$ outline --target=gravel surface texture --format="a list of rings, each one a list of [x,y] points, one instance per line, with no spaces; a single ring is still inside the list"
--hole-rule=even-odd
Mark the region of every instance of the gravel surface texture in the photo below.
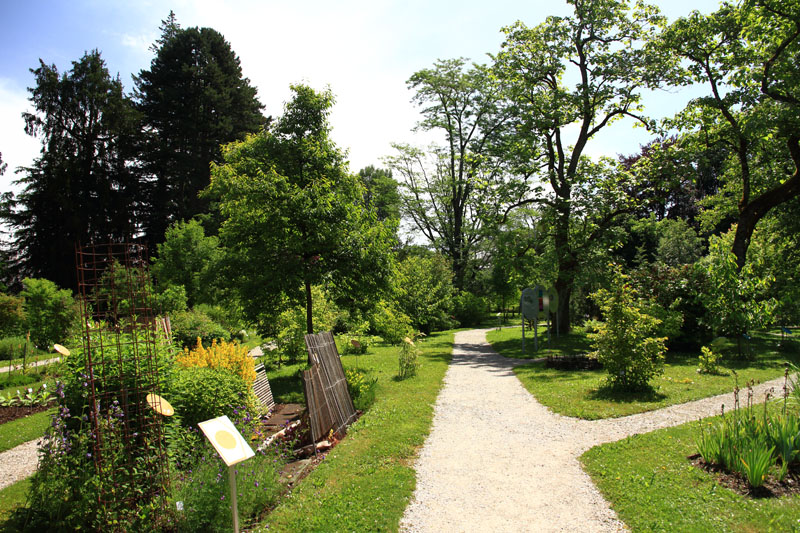
[[[24,443],[4,452],[0,453],[0,490],[10,485],[31,475],[35,472],[38,463],[37,444],[40,439]]]
[[[605,532],[626,530],[579,464],[578,457],[591,446],[717,414],[721,404],[733,406],[733,394],[728,394],[622,418],[586,421],[554,414],[527,392],[513,373],[513,367],[531,361],[507,359],[496,354],[485,340],[486,329],[456,333],[452,362],[445,377],[445,384],[436,402],[432,429],[416,463],[417,481],[416,491],[401,521],[401,531],[415,532],[516,531],[544,532],[557,531]],[[763,398],[763,392],[773,386],[779,393],[783,378],[755,387],[756,398]]]

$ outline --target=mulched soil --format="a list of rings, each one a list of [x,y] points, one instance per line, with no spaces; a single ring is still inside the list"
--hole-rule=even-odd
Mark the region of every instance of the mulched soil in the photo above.
[[[763,486],[758,488],[752,488],[741,474],[729,472],[719,465],[706,463],[698,453],[688,457],[692,465],[713,475],[719,484],[739,494],[753,498],[777,498],[800,494],[800,466],[797,462],[791,463],[787,476],[781,483],[772,476],[768,477]]]
[[[45,411],[52,406],[39,405],[30,407],[26,406],[22,406],[0,407],[0,424],[6,423],[16,419],[21,418],[40,412]]]

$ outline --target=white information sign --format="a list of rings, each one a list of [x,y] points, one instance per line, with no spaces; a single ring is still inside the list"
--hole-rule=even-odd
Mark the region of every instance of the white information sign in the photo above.
[[[198,425],[209,440],[225,463],[229,467],[256,455],[252,449],[232,423],[227,416],[222,416],[199,423]]]

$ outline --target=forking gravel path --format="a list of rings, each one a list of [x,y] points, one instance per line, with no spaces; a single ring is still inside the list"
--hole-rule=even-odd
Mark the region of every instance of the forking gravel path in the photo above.
[[[486,329],[456,333],[452,361],[445,376],[444,386],[437,399],[432,428],[416,463],[417,487],[400,523],[400,531],[415,532],[521,531],[540,532],[560,531],[602,532],[627,530],[580,466],[578,456],[595,445],[717,414],[721,404],[733,406],[733,393],[621,418],[587,421],[554,414],[527,392],[513,373],[514,366],[531,362],[504,358],[494,352],[485,339]],[[758,400],[769,387],[779,391],[784,384],[781,378],[753,388]]]

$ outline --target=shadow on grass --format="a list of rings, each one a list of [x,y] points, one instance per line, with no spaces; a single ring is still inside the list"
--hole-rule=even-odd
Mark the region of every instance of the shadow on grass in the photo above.
[[[617,388],[606,386],[601,386],[600,388],[592,390],[587,394],[587,398],[594,400],[600,400],[618,403],[649,402],[660,402],[668,397],[664,394],[659,392],[651,388],[646,388],[638,390],[622,390]]]

